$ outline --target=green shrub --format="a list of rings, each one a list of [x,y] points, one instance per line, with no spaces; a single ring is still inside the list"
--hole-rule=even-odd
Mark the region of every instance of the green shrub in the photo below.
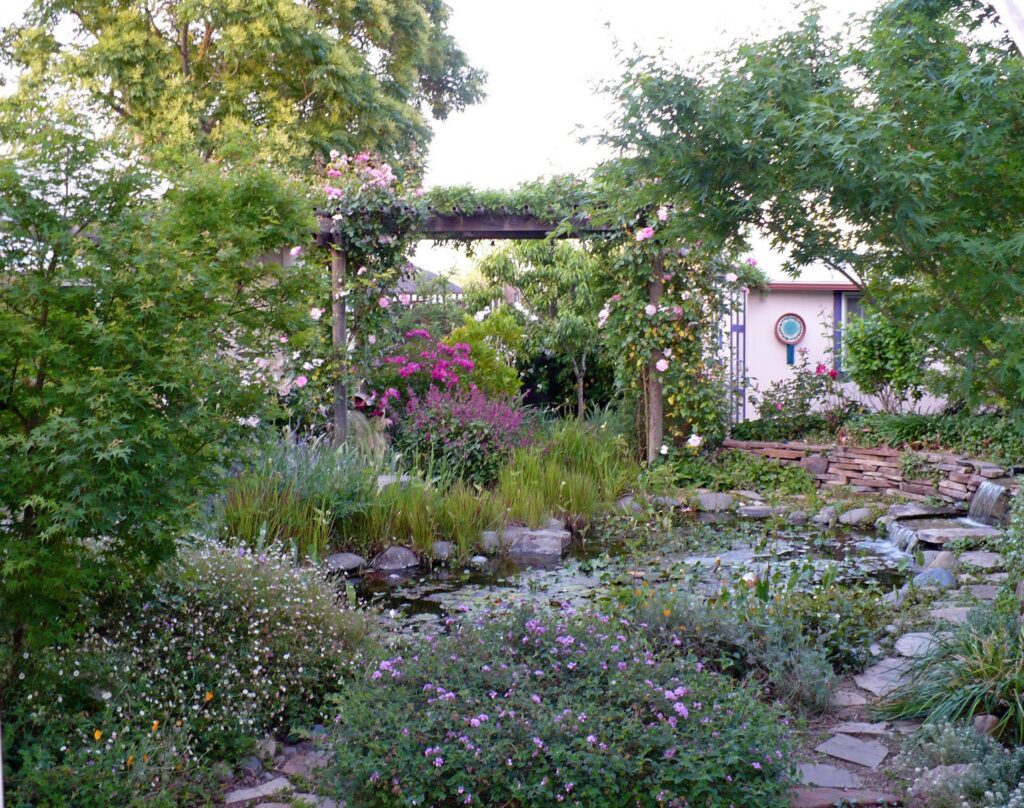
[[[999,737],[1019,745],[1024,744],[1024,624],[1018,623],[1016,614],[1003,614],[988,608],[973,611],[968,623],[940,636],[926,655],[914,661],[907,683],[891,695],[881,708],[885,714],[895,718],[923,718],[930,723],[969,721],[976,715],[991,714],[1000,719],[994,733]]]
[[[676,484],[683,487],[700,487],[720,491],[739,489],[750,489],[766,495],[811,494],[815,492],[814,481],[804,469],[798,466],[784,465],[776,461],[734,450],[726,450],[713,455],[701,455],[683,456],[674,462],[675,480]]]
[[[909,771],[911,777],[920,776],[940,766],[966,764],[970,767],[960,775],[943,781],[928,793],[928,808],[1021,808],[1012,803],[1014,788],[1024,775],[1024,748],[1008,749],[993,739],[976,731],[972,727],[944,724],[926,724],[906,740],[901,754],[895,759],[895,766]]]
[[[575,615],[525,608],[511,613],[482,617],[474,623],[454,626],[450,635],[431,638],[378,663],[337,698],[336,759],[328,774],[335,793],[361,806],[553,805],[559,802],[597,806],[654,806],[663,804],[788,806],[789,751],[784,719],[777,709],[759,703],[755,688],[740,685],[692,658],[684,660],[649,643],[643,631],[629,622],[597,614]]]
[[[326,694],[336,689],[363,645],[369,626],[365,616],[343,609],[333,586],[311,568],[296,568],[286,556],[269,551],[265,556],[205,543],[182,551],[179,558],[162,566],[148,589],[106,616],[106,622],[69,647],[50,649],[23,661],[16,692],[4,693],[5,762],[10,766],[11,804],[28,806],[193,805],[191,797],[209,760],[236,760],[256,738],[310,725],[327,718],[322,710]]]
[[[876,312],[870,312],[861,317],[850,318],[843,328],[844,369],[862,392],[877,399],[884,412],[895,414],[900,412],[909,400],[916,403],[923,397],[926,371],[928,360],[925,345],[902,325]]]
[[[911,449],[940,449],[1009,465],[1024,463],[1024,420],[1006,414],[909,414],[896,416],[883,414],[865,415],[851,421],[848,425],[848,432],[853,441],[866,446],[882,445]]]
[[[515,314],[505,307],[499,307],[494,313],[480,321],[465,315],[462,325],[451,332],[443,341],[451,346],[460,343],[471,346],[470,354],[474,365],[467,378],[487,395],[495,397],[510,397],[518,394],[521,384],[515,365],[516,358],[523,353],[523,329]]]

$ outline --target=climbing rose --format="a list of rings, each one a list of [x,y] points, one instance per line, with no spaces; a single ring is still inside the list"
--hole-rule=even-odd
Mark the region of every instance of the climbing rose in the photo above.
[[[661,358],[656,363],[656,368],[659,372],[663,372],[667,371],[669,367],[669,363],[667,359]]]
[[[299,375],[301,376],[296,377],[295,382],[294,382],[297,387],[302,388],[306,386],[308,382],[308,378],[304,375]]]
[[[368,336],[367,340],[370,345],[372,345],[376,344],[377,340],[377,336],[372,334]]]
[[[669,450],[667,445],[663,443],[660,449],[660,454],[664,456],[665,455],[667,455]]]
[[[663,205],[658,209],[657,213],[657,217],[659,221],[664,222],[668,220],[669,216],[669,211],[668,207]]]
[[[290,249],[289,254],[291,257],[295,257],[299,256],[302,252],[303,247],[299,246],[295,246]]]
[[[411,303],[411,296],[406,293],[401,293],[398,298],[400,303],[407,306]]]
[[[658,309],[656,305],[652,304],[648,304],[644,309],[645,313],[648,317],[653,317],[657,313]]]
[[[735,283],[738,279],[738,275],[733,272],[728,272],[725,276],[725,280],[730,283]]]
[[[647,226],[637,231],[636,236],[636,242],[642,242],[651,238],[655,235],[654,227]]]
[[[688,438],[687,442],[687,446],[694,448],[699,448],[702,444],[703,440],[702,437],[695,433]]]
[[[316,321],[320,320],[325,310],[313,306],[310,310],[310,315],[313,320]]]
[[[382,296],[378,299],[378,303],[381,308],[388,308],[390,305],[390,301],[386,296]]]

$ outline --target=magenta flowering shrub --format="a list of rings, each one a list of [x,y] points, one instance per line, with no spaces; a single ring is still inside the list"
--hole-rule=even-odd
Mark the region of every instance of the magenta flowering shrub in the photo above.
[[[367,407],[374,416],[401,415],[412,396],[423,397],[430,389],[449,390],[469,387],[469,374],[475,369],[475,362],[470,358],[471,346],[465,343],[448,344],[434,339],[430,332],[424,329],[413,329],[405,333],[404,343],[393,348],[381,358],[372,380],[374,391],[367,401]]]
[[[646,626],[598,613],[551,612],[537,607],[452,625],[448,634],[423,640],[376,663],[337,698],[336,760],[328,775],[340,795],[361,806],[550,806],[780,806],[788,805],[790,760],[785,717],[777,708],[759,702],[755,690],[705,666],[697,658],[654,651]]]
[[[528,439],[528,426],[524,418],[524,410],[513,401],[490,398],[473,385],[463,390],[451,384],[444,388],[431,385],[422,396],[413,391],[405,405],[403,418],[396,427],[396,448],[421,467],[454,479],[459,478],[476,485],[489,485],[496,480],[500,469],[515,447],[525,445]]]

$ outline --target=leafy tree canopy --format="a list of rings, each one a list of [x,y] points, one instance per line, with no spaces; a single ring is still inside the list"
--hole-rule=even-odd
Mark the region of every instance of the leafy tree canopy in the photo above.
[[[370,147],[389,156],[421,150],[429,140],[428,116],[439,119],[482,98],[483,73],[471,66],[448,30],[449,7],[441,0],[391,0],[385,3],[332,0],[298,3],[288,0],[125,0],[34,0],[25,21],[3,31],[1,40],[9,61],[23,70],[23,81],[30,90],[57,83],[84,91],[97,110],[146,149],[211,156],[253,150],[278,162],[303,161],[333,149],[354,153]]]
[[[826,35],[813,10],[796,29],[769,40],[741,44],[711,63],[682,68],[648,55],[627,58],[623,80],[614,88],[620,111],[616,124],[604,138],[622,157],[598,172],[605,183],[622,190],[623,211],[673,204],[680,236],[713,244],[741,244],[753,226],[762,229],[791,257],[791,270],[818,260],[864,284],[877,310],[925,336],[938,359],[957,371],[945,378],[945,392],[972,401],[1024,407],[1024,329],[1020,329],[1024,228],[1024,59],[994,23],[992,9],[977,0],[893,0],[839,36]]]

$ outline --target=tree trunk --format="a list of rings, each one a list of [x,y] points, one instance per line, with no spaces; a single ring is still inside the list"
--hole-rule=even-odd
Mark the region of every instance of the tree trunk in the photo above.
[[[655,350],[649,359],[646,390],[647,408],[646,430],[647,434],[647,463],[652,463],[659,457],[664,435],[664,405],[662,385],[655,364],[664,357],[660,350]],[[653,277],[648,286],[649,303],[657,307],[660,303],[663,290],[663,263],[660,257],[655,260],[653,268]]]
[[[572,358],[572,365],[576,384],[577,406],[577,416],[579,420],[584,420],[586,413],[586,408],[584,390],[584,386],[586,367],[586,355],[584,354],[581,359],[581,363],[577,363],[575,357]]]
[[[345,380],[347,372],[347,334],[345,288],[346,254],[336,245],[331,246],[332,341],[335,357],[335,372],[333,412],[334,417],[333,430],[333,446],[339,446],[347,442],[347,416],[348,398]]]

